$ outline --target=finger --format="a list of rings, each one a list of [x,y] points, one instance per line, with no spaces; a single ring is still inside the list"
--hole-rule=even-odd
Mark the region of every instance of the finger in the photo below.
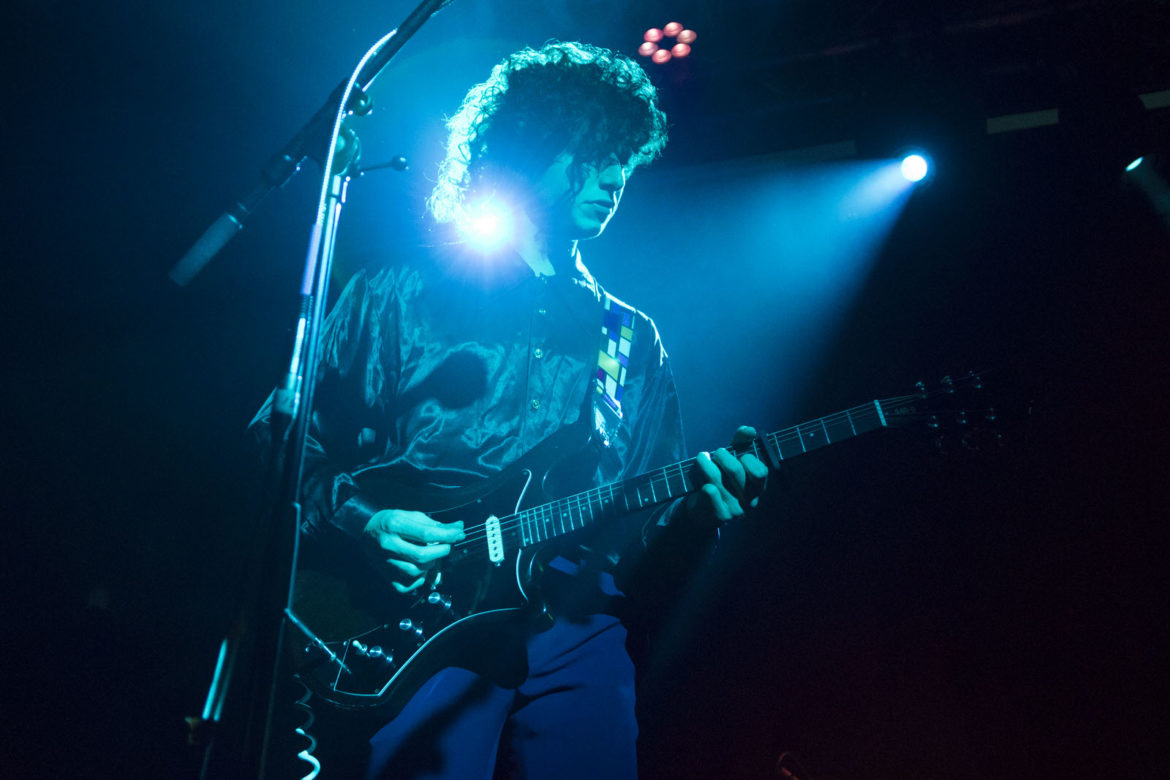
[[[746,472],[749,481],[754,480],[763,481],[767,479],[769,472],[768,468],[756,455],[748,454],[743,456],[739,459]]]
[[[387,563],[412,579],[425,576],[425,570],[408,561],[392,558],[387,560]]]
[[[768,467],[754,455],[748,454],[739,458],[739,462],[745,473],[747,491],[749,493],[762,493],[766,485],[769,473]]]
[[[736,496],[729,492],[725,485],[724,474],[719,465],[714,462],[712,453],[701,452],[696,460],[700,468],[701,476],[705,482],[716,488],[718,497],[720,501],[729,505],[734,514],[742,514],[742,509]]]
[[[398,535],[398,534],[382,534],[378,540],[381,548],[395,558],[412,562],[420,565],[431,564],[436,560],[449,554],[451,549],[450,544],[436,543],[423,545],[417,544]]]
[[[749,505],[753,507],[757,506],[761,496],[766,489],[769,471],[766,465],[759,460],[756,456],[748,454],[738,459],[745,471],[746,479],[744,497],[749,498]]]
[[[698,471],[698,480],[700,484],[712,484],[722,489],[722,474],[719,468],[713,461],[711,453],[704,451],[699,453],[695,460]]]
[[[745,468],[738,459],[727,450],[722,448],[711,454],[711,458],[722,473],[722,486],[731,494],[738,498],[745,496],[746,476]]]
[[[407,593],[416,589],[424,583],[425,577],[421,576],[409,583],[401,583],[396,581],[391,583],[395,590],[399,593]]]
[[[756,428],[749,426],[739,426],[733,435],[732,440],[732,446],[737,448],[748,444],[755,440],[757,436]]]
[[[459,521],[450,523],[444,523],[435,520],[423,513],[417,512],[403,512],[394,524],[393,531],[405,538],[418,542],[427,543],[448,543],[460,541],[464,538],[463,522]]]
[[[722,491],[712,483],[702,485],[699,495],[699,511],[711,517],[721,524],[729,521],[735,516],[741,515],[743,511],[733,497],[730,501],[725,499]]]

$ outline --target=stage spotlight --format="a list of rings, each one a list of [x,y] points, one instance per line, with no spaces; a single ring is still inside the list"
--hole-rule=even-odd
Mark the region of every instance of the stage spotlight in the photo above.
[[[1131,172],[1138,168],[1143,163],[1144,157],[1139,156],[1127,165],[1126,170],[1127,172]]]
[[[494,200],[485,200],[467,208],[464,214],[457,222],[459,231],[469,246],[482,252],[490,252],[500,248],[510,239],[512,231],[512,222],[510,212],[501,202]]]
[[[930,165],[926,157],[921,154],[913,153],[904,157],[901,166],[902,175],[910,182],[919,182],[926,178],[930,170]]]

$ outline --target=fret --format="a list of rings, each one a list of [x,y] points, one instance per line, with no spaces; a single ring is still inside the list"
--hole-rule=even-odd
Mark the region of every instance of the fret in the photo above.
[[[799,437],[798,429],[789,429],[778,434],[776,441],[778,450],[782,457],[794,457],[805,452],[804,446]],[[791,435],[795,432],[796,436]]]
[[[638,491],[639,503],[639,508],[644,508],[653,505],[653,482],[652,478],[640,484]],[[650,496],[647,497],[646,492],[646,488],[649,488]]]
[[[831,442],[839,441],[853,437],[857,435],[851,419],[847,412],[843,415],[833,415],[832,417],[822,418],[822,423],[825,428],[827,439]]]
[[[820,422],[822,430],[825,436],[825,444],[831,444],[832,442],[827,428],[825,424],[825,418],[820,418],[819,422]]]
[[[657,499],[656,494],[654,486],[654,479],[655,478],[651,477],[649,484],[651,492],[651,497],[652,503],[657,504]]]
[[[852,417],[850,410],[846,410],[845,413],[851,430],[853,435],[856,436],[857,432],[853,422]]]
[[[877,430],[885,426],[885,419],[880,407],[876,401],[870,404],[854,409],[852,417],[858,434],[866,433]]]

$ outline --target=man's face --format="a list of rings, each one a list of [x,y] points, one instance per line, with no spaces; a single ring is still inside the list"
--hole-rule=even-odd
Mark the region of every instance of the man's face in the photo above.
[[[570,152],[561,152],[535,183],[533,195],[534,209],[538,213],[533,215],[553,237],[577,240],[592,238],[600,235],[617,209],[627,180],[626,172],[615,153],[601,162],[584,166],[579,185],[573,182],[570,174],[575,159]]]

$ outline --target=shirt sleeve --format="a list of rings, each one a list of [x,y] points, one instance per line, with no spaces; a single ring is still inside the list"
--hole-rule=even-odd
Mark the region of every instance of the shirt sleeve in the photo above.
[[[396,318],[386,316],[386,300],[385,280],[379,275],[372,284],[364,270],[350,280],[323,325],[312,421],[304,452],[301,500],[302,507],[301,530],[314,537],[331,527],[357,538],[377,508],[362,498],[352,472],[360,462],[355,460],[364,428],[363,423],[375,405],[387,372],[376,344],[396,342],[393,334],[385,331],[396,327]],[[266,457],[271,451],[273,396],[269,396],[248,427]]]

